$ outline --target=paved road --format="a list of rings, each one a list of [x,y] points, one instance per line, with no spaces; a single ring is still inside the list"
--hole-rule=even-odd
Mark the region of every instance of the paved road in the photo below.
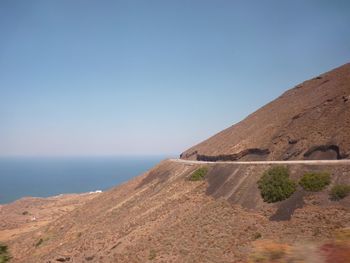
[[[350,165],[350,159],[336,160],[299,160],[277,161],[219,161],[215,162],[201,161],[188,160],[178,159],[170,159],[170,161],[175,162],[181,163],[196,164],[249,164],[256,164],[260,165],[269,164],[297,164],[316,165]]]

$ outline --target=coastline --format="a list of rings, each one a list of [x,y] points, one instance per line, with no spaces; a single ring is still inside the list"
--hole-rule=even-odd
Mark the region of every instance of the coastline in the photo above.
[[[97,190],[92,192],[78,193],[73,193],[61,194],[48,197],[23,197],[7,204],[0,204],[0,242],[7,242],[25,233],[33,231],[52,222],[58,218],[83,205],[88,201],[98,196],[103,191]]]

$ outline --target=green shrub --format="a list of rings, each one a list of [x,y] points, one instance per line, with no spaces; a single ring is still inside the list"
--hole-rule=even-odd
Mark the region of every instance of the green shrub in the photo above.
[[[314,191],[314,192],[323,190],[326,186],[330,184],[331,180],[330,174],[328,173],[323,172],[323,173],[310,172],[304,174],[299,183],[305,190],[310,191]]]
[[[191,181],[197,181],[202,180],[205,176],[207,174],[208,170],[206,167],[203,167],[199,168],[191,174],[191,175],[189,179]]]
[[[287,168],[283,166],[276,166],[271,168],[264,172],[264,173],[258,182],[258,186],[261,192],[261,195],[264,201],[270,203],[284,200],[291,196],[296,190],[296,183],[289,178],[289,173]]]
[[[330,196],[331,200],[336,201],[340,200],[344,198],[350,194],[350,185],[337,185],[333,186],[330,192]]]
[[[9,261],[11,257],[10,256],[8,251],[8,247],[5,245],[0,244],[0,263],[4,263]]]

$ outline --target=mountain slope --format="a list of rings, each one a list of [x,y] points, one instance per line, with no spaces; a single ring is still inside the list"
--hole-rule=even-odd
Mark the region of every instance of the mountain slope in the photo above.
[[[301,159],[340,159],[349,158],[350,152],[350,63],[304,82],[289,90],[275,100],[250,115],[245,119],[182,153],[181,158],[185,159],[214,161],[219,160],[278,160]]]
[[[350,226],[350,195],[338,201],[329,200],[330,189],[337,184],[350,184],[350,161],[340,163],[332,162],[321,162],[296,164],[284,163],[289,171],[290,179],[298,182],[306,172],[329,172],[331,183],[319,192],[308,192],[296,183],[296,190],[288,199],[274,203],[263,202],[257,182],[265,171],[275,165],[262,163],[213,162],[209,163],[166,160],[145,173],[123,184],[95,196],[91,200],[81,199],[82,205],[65,201],[63,208],[69,203],[69,209],[57,212],[52,216],[36,212],[45,209],[45,204],[53,204],[42,200],[30,207],[30,215],[37,218],[34,222],[28,221],[23,213],[24,206],[22,202],[0,206],[0,220],[1,224],[0,241],[9,246],[13,262],[19,263],[88,262],[201,262],[218,262],[222,263],[247,262],[259,240],[279,242],[292,246],[306,247],[328,241],[336,231]],[[185,152],[181,158],[195,159],[224,160],[326,158],[347,158],[349,153],[349,81],[350,63],[291,90],[239,123]],[[348,262],[318,259],[319,253],[304,250],[302,257],[289,262]],[[191,174],[204,165],[207,171],[203,180],[190,181]],[[16,224],[11,224],[14,217],[23,231],[16,231]],[[10,230],[6,227],[10,220]]]
[[[339,202],[329,201],[327,191],[308,193],[299,190],[288,200],[274,204],[264,203],[256,185],[261,173],[271,165],[213,164],[208,165],[207,180],[195,182],[187,180],[192,172],[202,165],[164,161],[146,173],[126,183],[99,195],[84,205],[38,229],[24,234],[7,242],[13,257],[13,262],[29,263],[46,262],[191,262],[245,262],[258,235],[265,239],[293,244],[298,241],[316,242],[329,238],[335,230],[350,225],[350,197]],[[292,178],[299,178],[305,171],[326,169],[332,173],[332,180],[341,183],[350,183],[350,165],[341,166],[289,165]]]

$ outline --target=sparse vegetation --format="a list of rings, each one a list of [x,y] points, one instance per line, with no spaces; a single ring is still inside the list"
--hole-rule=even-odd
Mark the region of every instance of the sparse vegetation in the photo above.
[[[260,239],[262,236],[262,234],[258,232],[256,232],[253,237],[254,240]]]
[[[263,175],[258,182],[258,186],[261,192],[261,195],[265,202],[271,203],[284,200],[288,198],[295,192],[296,188],[296,183],[289,178],[289,173],[287,168],[283,166],[275,166],[265,171]]]
[[[309,191],[313,191],[315,192],[323,190],[326,186],[330,184],[331,180],[330,174],[325,172],[310,172],[304,174],[299,183],[305,190]]]
[[[22,215],[28,215],[30,213],[28,211],[24,211],[23,210]]]
[[[350,185],[337,185],[333,186],[330,192],[330,199],[334,201],[336,201],[340,200],[344,198],[350,194]]]
[[[149,255],[148,259],[151,260],[152,260],[156,258],[156,254],[155,250],[151,249]]]
[[[255,242],[253,253],[250,257],[249,263],[281,263],[320,262],[330,263],[341,262],[349,262],[350,254],[350,231],[349,227],[344,229],[341,229],[336,232],[334,238],[322,243],[298,244],[290,245],[278,243],[268,240],[260,240]]]
[[[289,255],[290,248],[288,245],[284,244],[275,243],[271,241],[264,241],[262,242],[258,241],[261,242],[257,244],[256,250],[255,252],[251,257],[249,262],[254,263],[267,263],[276,262],[276,263],[283,262],[287,262],[283,260],[287,257],[288,253]]]
[[[35,247],[39,247],[44,241],[41,237],[35,245]]]
[[[0,263],[4,263],[9,261],[11,257],[10,256],[8,251],[8,247],[5,245],[0,244]]]
[[[313,236],[319,236],[322,232],[320,228],[319,227],[315,227],[317,228],[313,229]]]
[[[191,174],[190,178],[188,179],[191,181],[198,181],[204,179],[204,178],[208,171],[207,167],[202,167],[200,168],[199,168]]]

